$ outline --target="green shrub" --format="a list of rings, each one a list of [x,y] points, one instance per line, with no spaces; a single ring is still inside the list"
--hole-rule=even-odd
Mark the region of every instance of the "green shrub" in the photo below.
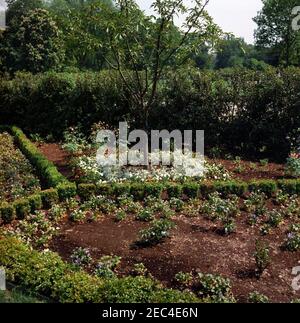
[[[212,184],[204,183],[200,183],[199,187],[199,191],[202,198],[206,198],[211,194],[215,192],[216,192],[216,187]]]
[[[263,71],[255,71],[247,69],[231,69],[208,71],[185,67],[174,72],[169,71],[160,87],[160,99],[155,102],[149,116],[149,129],[199,129],[205,125],[206,148],[220,147],[222,152],[240,156],[241,152],[250,157],[275,159],[284,161],[290,152],[289,134],[294,134],[300,126],[297,116],[298,98],[293,93],[300,93],[300,70],[296,67],[282,68],[280,74],[274,67]],[[122,119],[127,119],[134,129],[141,125],[137,116],[140,112],[138,106],[132,108],[131,98],[128,94],[117,71],[103,71],[95,73],[88,72],[72,73],[46,73],[33,76],[28,74],[17,75],[14,79],[0,79],[0,124],[15,124],[33,133],[44,135],[52,134],[60,138],[67,127],[81,124],[86,132],[101,117],[102,121],[114,126]],[[228,120],[228,106],[236,106],[235,117]],[[288,107],[284,102],[289,102]],[[248,135],[251,128],[251,136]]]
[[[300,180],[279,180],[278,183],[278,187],[284,192],[282,193],[286,193],[290,195],[300,195]]]
[[[231,285],[230,280],[219,275],[205,274],[199,273],[197,277],[197,285],[196,287],[200,296],[204,298],[208,298],[207,297],[216,302],[221,301],[225,298],[232,298],[232,293],[231,289],[232,289]]]
[[[182,186],[179,184],[168,184],[166,189],[168,194],[169,199],[174,198],[181,198],[182,196]]]
[[[261,192],[265,194],[269,197],[273,196],[277,189],[277,184],[275,181],[271,180],[262,180],[260,181],[252,181],[249,185],[249,191],[252,192]]]
[[[189,198],[191,198],[193,199],[198,197],[199,195],[199,185],[196,183],[184,183],[182,187],[182,191],[184,195],[185,195]]]
[[[174,228],[175,224],[171,221],[167,219],[161,219],[159,220],[154,220],[149,228],[140,231],[139,236],[140,234],[140,238],[138,242],[140,244],[148,245],[152,245],[157,244],[161,242],[170,235],[170,230]]]
[[[112,188],[113,194],[116,197],[124,195],[129,195],[131,192],[131,188],[130,184],[124,183],[120,184],[114,184]]]
[[[55,187],[60,184],[68,182],[66,178],[59,172],[52,162],[48,161],[47,159],[29,139],[25,135],[22,130],[14,126],[11,127],[11,131],[15,138],[17,142],[18,146],[22,152],[36,169],[40,178],[43,180],[48,187]]]
[[[78,194],[81,199],[85,201],[89,200],[92,195],[93,197],[96,193],[96,186],[93,184],[79,184],[78,187]]]
[[[6,224],[8,224],[12,222],[15,218],[15,211],[14,207],[10,204],[6,202],[3,202],[0,206],[0,219]]]
[[[0,263],[5,268],[8,281],[18,284],[30,292],[37,293],[50,297],[55,301],[62,303],[135,303],[155,303],[171,301],[177,303],[185,302],[190,303],[199,301],[194,294],[185,292],[175,291],[168,289],[164,289],[159,283],[152,279],[143,277],[131,277],[107,279],[102,279],[81,271],[75,271],[56,254],[52,252],[42,253],[32,249],[15,238],[2,238],[0,241]]]
[[[254,293],[250,293],[248,299],[249,303],[257,304],[260,303],[269,303],[269,298],[266,296],[257,292],[252,292]]]
[[[36,195],[32,195],[27,198],[29,202],[31,209],[31,213],[33,213],[37,210],[41,210],[43,206],[42,199],[40,194],[34,194]]]
[[[146,198],[148,196],[156,197],[154,198],[160,198],[162,193],[163,187],[161,184],[157,183],[147,183],[144,186],[145,194]]]
[[[71,198],[75,197],[77,193],[77,189],[76,184],[70,183],[61,183],[63,184],[59,184],[57,187],[58,194],[61,201],[64,201]]]
[[[98,195],[107,196],[111,196],[115,193],[113,193],[113,189],[112,185],[108,184],[97,184],[96,187],[96,194]]]
[[[15,208],[16,214],[17,219],[21,220],[23,219],[30,214],[31,210],[31,207],[29,202],[28,199],[18,199],[20,200],[16,200],[13,204],[14,208]]]
[[[140,201],[144,199],[145,195],[145,193],[144,184],[139,184],[136,183],[132,184],[130,189],[130,193],[134,198],[135,200]]]
[[[218,192],[224,197],[226,197],[229,195],[233,195],[242,196],[247,192],[248,188],[247,184],[242,182],[231,181],[229,182],[218,182],[214,183],[214,189]]]
[[[41,192],[40,193],[42,199],[43,207],[46,209],[50,209],[51,207],[59,202],[59,197],[58,193],[56,189],[49,189]]]

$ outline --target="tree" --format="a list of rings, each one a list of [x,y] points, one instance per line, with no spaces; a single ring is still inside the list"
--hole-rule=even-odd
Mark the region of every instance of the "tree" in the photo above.
[[[17,20],[15,19],[11,21],[11,25],[8,30],[4,32],[3,41],[0,45],[0,56],[3,57],[4,65],[8,71],[12,72],[20,70],[24,70],[36,73],[59,68],[64,58],[64,50],[60,35],[59,29],[47,10],[43,9],[35,9],[22,16]]]
[[[175,69],[185,62],[189,58],[195,47],[205,43],[209,38],[217,37],[220,32],[219,28],[215,25],[205,9],[209,1],[197,0],[193,1],[194,7],[189,9],[185,6],[183,0],[155,0],[152,7],[156,15],[150,17],[144,15],[134,0],[116,0],[114,10],[104,5],[92,5],[90,15],[85,18],[92,25],[96,25],[105,32],[105,37],[102,42],[98,42],[98,46],[110,49],[110,55],[105,58],[107,65],[118,72],[131,99],[132,105],[139,108],[140,113],[138,117],[141,123],[147,130],[149,114],[157,98],[158,86],[165,72],[169,68]],[[177,15],[187,15],[181,30],[175,26],[174,21]],[[195,35],[193,41],[189,38],[191,34]]]
[[[222,39],[219,43],[217,47],[215,66],[217,69],[231,67],[238,67],[236,66],[243,67],[246,56],[247,45],[243,39],[235,37],[231,35],[227,35],[226,38]]]
[[[47,2],[46,6],[59,26],[59,27],[62,32],[66,50],[66,65],[83,69],[99,70],[105,68],[105,62],[104,58],[109,50],[104,47],[99,48],[98,43],[102,42],[104,30],[99,28],[96,23],[91,23],[85,18],[91,14],[92,6],[100,6],[104,4],[112,10],[114,6],[112,0],[53,0]],[[100,17],[105,13],[98,13],[98,19],[105,19]]]
[[[28,14],[29,11],[39,8],[43,8],[44,4],[43,0],[6,0],[8,8],[6,14],[6,21],[8,26],[12,25],[14,19],[15,21],[20,20],[22,16]]]
[[[254,19],[258,26],[255,33],[256,43],[257,46],[263,48],[272,48],[279,52],[280,61],[287,66],[294,64],[299,64],[300,57],[299,54],[299,32],[294,31],[292,28],[292,19],[293,21],[292,9],[299,4],[299,0],[263,0],[263,8]]]

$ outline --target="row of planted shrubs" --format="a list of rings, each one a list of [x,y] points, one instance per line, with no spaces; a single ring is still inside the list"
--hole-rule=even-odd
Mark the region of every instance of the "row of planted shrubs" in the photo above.
[[[80,197],[84,200],[88,200],[93,195],[115,196],[119,196],[127,194],[131,195],[138,200],[143,200],[146,196],[162,197],[165,193],[168,198],[180,198],[184,197],[189,198],[195,198],[199,197],[206,198],[210,193],[218,192],[225,197],[232,194],[242,197],[248,192],[252,192],[255,191],[264,193],[270,197],[279,190],[292,195],[300,195],[300,180],[281,180],[277,181],[271,180],[256,180],[258,181],[247,182],[231,181],[223,182],[201,183],[194,182],[178,183],[126,183],[109,185],[111,184],[101,184],[97,185],[93,184],[79,184],[77,192]]]
[[[18,146],[21,151],[35,168],[39,177],[42,181],[45,186],[50,187],[55,187],[63,183],[67,183],[68,181],[57,169],[54,164],[47,159],[38,149],[26,136],[21,129],[15,126],[11,126],[10,130]]]
[[[199,71],[196,67],[168,73],[160,84],[158,98],[149,113],[149,129],[192,129],[205,130],[206,148],[218,147],[239,156],[247,155],[263,158],[275,158],[284,160],[290,151],[290,144],[288,138],[292,138],[300,127],[300,68],[292,68],[277,70],[272,68],[261,72],[242,69],[232,69],[216,71]],[[29,133],[39,133],[46,136],[52,134],[59,139],[67,127],[81,124],[86,132],[94,122],[102,121],[115,126],[122,120],[128,120],[133,129],[144,126],[142,112],[139,106],[131,106],[132,101],[118,74],[112,71],[102,71],[98,73],[48,73],[33,76],[29,74],[17,74],[13,80],[5,79],[0,80],[0,124],[15,124]]]
[[[127,194],[132,196],[137,200],[143,200],[146,196],[161,197],[166,194],[168,198],[180,198],[184,197],[189,198],[196,198],[200,197],[205,198],[211,193],[218,192],[225,197],[232,194],[242,197],[248,192],[257,191],[264,193],[270,197],[279,189],[286,193],[300,195],[300,180],[281,180],[279,181],[266,180],[254,181],[249,183],[232,181],[228,182],[199,183],[195,182],[185,183],[142,183],[102,184],[98,185],[92,184],[79,184],[77,188],[74,183],[63,183],[59,185],[54,189],[45,190],[29,197],[17,200],[12,203],[3,202],[0,206],[0,219],[5,223],[11,223],[15,218],[22,219],[27,215],[41,209],[48,209],[55,204],[78,195],[83,200],[87,200],[94,195],[101,195],[115,197]]]
[[[56,253],[50,252],[41,253],[32,249],[15,238],[2,238],[0,241],[0,266],[5,267],[7,280],[21,286],[33,293],[37,293],[49,297],[57,302],[64,303],[173,303],[193,303],[201,301],[194,294],[187,292],[182,292],[175,290],[163,288],[158,282],[152,279],[143,277],[132,277],[108,279],[103,279],[90,275],[85,272],[76,270],[70,265],[64,262]]]
[[[55,189],[53,188],[46,190],[44,190],[28,197],[19,199],[11,203],[5,202],[0,203],[0,220],[6,224],[11,223],[15,219],[21,220],[31,213],[33,213],[38,210],[51,208],[53,205],[65,200],[76,196],[77,192],[76,185],[71,183],[64,183],[58,185]]]
[[[72,197],[76,196],[77,190],[75,184],[68,181],[57,169],[54,164],[49,161],[25,135],[22,130],[14,126],[10,127],[6,126],[0,126],[0,131],[7,131],[11,132],[19,148],[22,152],[35,168],[39,177],[43,182],[44,185],[50,188],[30,196],[19,199],[11,203],[3,202],[0,205],[0,219],[5,223],[11,223],[15,218],[20,219],[24,219],[29,214],[41,209],[48,209],[54,204]]]

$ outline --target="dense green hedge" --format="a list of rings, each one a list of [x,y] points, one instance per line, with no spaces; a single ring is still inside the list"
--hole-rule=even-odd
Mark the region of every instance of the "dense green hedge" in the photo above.
[[[35,168],[37,172],[39,177],[43,182],[43,183],[49,187],[55,187],[60,184],[68,182],[66,178],[58,171],[54,164],[47,159],[29,139],[25,135],[22,130],[12,125],[11,131],[16,141],[19,148],[26,157]]]
[[[263,72],[240,69],[213,71],[201,71],[193,69],[179,71],[175,74],[170,73],[160,84],[158,98],[150,113],[149,126],[153,129],[205,129],[206,148],[219,147],[235,154],[282,159],[286,157],[290,149],[287,138],[293,130],[300,128],[300,68],[284,69],[280,71],[271,68]],[[61,136],[66,127],[81,124],[87,130],[92,123],[100,120],[115,125],[126,118],[133,127],[141,127],[136,122],[141,111],[131,106],[130,96],[126,92],[117,73],[103,71],[99,73],[59,74],[51,73],[40,75],[18,74],[14,80],[0,79],[0,124],[17,124],[26,132],[34,133],[38,132],[44,135],[52,134],[57,137]]]
[[[51,298],[55,301],[63,303],[161,303],[169,302],[178,303],[194,303],[200,301],[193,294],[164,288],[157,282],[151,279],[142,277],[134,277],[118,278],[107,280],[94,277],[83,271],[75,271],[56,254],[52,252],[41,253],[33,250],[28,246],[23,244],[15,238],[2,238],[0,241],[0,266],[5,267],[7,280],[21,286],[34,293],[38,293]]]
[[[135,199],[140,200],[150,195],[158,197],[162,197],[162,193],[165,192],[169,198],[180,198],[184,197],[189,198],[207,198],[208,195],[215,192],[219,192],[224,197],[226,197],[233,194],[242,197],[247,193],[255,191],[264,193],[270,197],[274,195],[278,189],[282,190],[284,193],[300,195],[300,180],[282,180],[278,181],[270,180],[258,180],[249,182],[235,181],[229,181],[221,182],[217,181],[209,183],[187,182],[183,184],[177,183],[150,183],[152,184],[138,183],[131,184],[129,183],[124,183],[116,185],[104,184],[97,185],[93,184],[79,184],[77,192],[80,197],[84,200],[88,200],[93,195],[100,195],[116,197],[125,194],[130,193]]]

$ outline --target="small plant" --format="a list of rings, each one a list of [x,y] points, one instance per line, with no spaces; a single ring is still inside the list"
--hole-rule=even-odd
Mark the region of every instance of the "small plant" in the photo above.
[[[83,222],[86,218],[86,212],[80,209],[77,209],[71,212],[69,218],[70,216],[71,221],[76,222]]]
[[[248,218],[247,223],[251,226],[253,226],[257,224],[259,219],[259,217],[255,214],[250,214]]]
[[[171,221],[166,219],[163,219],[159,220],[154,220],[151,226],[147,229],[141,231],[139,235],[140,235],[140,238],[139,243],[148,245],[155,244],[159,243],[170,235],[170,230],[174,228],[175,224]]]
[[[103,278],[113,278],[115,275],[115,270],[120,263],[121,261],[121,257],[115,256],[103,256],[99,261],[96,267],[95,271],[95,275],[96,275]]]
[[[118,222],[124,221],[126,218],[126,212],[123,210],[118,210],[115,215],[115,220]]]
[[[50,219],[55,221],[60,220],[65,213],[66,211],[66,209],[62,206],[58,204],[54,204],[51,209],[48,211],[48,215]]]
[[[251,193],[246,201],[245,199],[245,207],[247,211],[258,216],[262,216],[265,213],[266,209],[265,203],[266,201],[266,196],[264,193],[260,192],[251,192]]]
[[[191,218],[198,217],[199,215],[200,209],[199,211],[199,206],[196,206],[192,203],[187,203],[189,204],[185,204],[183,208],[182,212],[186,217]]]
[[[136,216],[136,219],[140,221],[149,222],[153,220],[154,219],[154,215],[152,211],[153,210],[147,209],[143,209],[143,210],[139,212]]]
[[[284,204],[286,205],[281,206],[281,211],[283,215],[287,218],[290,218],[295,217],[296,219],[299,218],[300,212],[300,202],[297,196],[295,195],[290,197],[289,197],[288,201]]]
[[[141,211],[142,207],[140,203],[139,202],[135,202],[133,201],[129,203],[126,207],[128,213],[136,214]]]
[[[260,303],[269,303],[269,298],[266,296],[257,292],[252,292],[254,293],[250,293],[248,299],[249,303],[255,303],[253,304]]]
[[[192,273],[188,273],[180,272],[175,275],[175,280],[179,285],[184,287],[185,288],[189,287],[192,283],[193,281],[193,277]]]
[[[286,167],[285,165],[286,174],[293,177],[298,178],[300,177],[300,155],[297,153],[292,153],[288,159],[287,160]]]
[[[282,190],[278,190],[276,193],[275,197],[274,202],[276,205],[283,206],[287,205],[288,201],[289,201],[290,197],[289,195],[284,193]]]
[[[260,160],[260,166],[264,167],[265,169],[267,167],[269,163],[269,159],[264,159]]]
[[[235,167],[234,172],[239,174],[243,173],[245,169],[243,165],[242,166],[242,161],[241,157],[237,156],[235,159],[234,163]]]
[[[92,263],[92,258],[90,252],[91,251],[87,248],[77,247],[73,252],[71,256],[72,263],[76,266],[78,267],[82,267],[90,265],[91,261]]]
[[[203,213],[210,219],[214,221],[217,220],[222,220],[225,218],[230,218],[238,216],[239,214],[238,198],[237,196],[233,196],[229,199],[222,199],[219,193],[215,192],[215,193],[209,195],[208,199],[204,204],[202,208],[202,213]]]
[[[197,284],[197,288],[199,296],[207,298],[212,300],[216,302],[223,302],[227,299],[233,301],[231,286],[230,280],[218,275],[206,274],[199,273],[196,279]]]
[[[276,228],[280,226],[281,223],[282,225],[283,220],[284,220],[282,215],[279,211],[275,210],[273,210],[268,213],[268,217],[267,222],[271,227]]]
[[[117,202],[119,206],[119,207],[124,208],[128,207],[126,206],[133,202],[133,197],[131,196],[126,195],[122,195],[118,197],[117,198]]]
[[[261,235],[264,236],[268,235],[271,231],[272,230],[272,226],[268,223],[264,223],[261,227],[260,230]]]
[[[77,200],[74,198],[69,198],[71,199],[67,199],[64,204],[65,207],[69,212],[77,208],[78,208],[79,205],[78,200]]]
[[[175,210],[176,212],[180,212],[182,211],[184,207],[184,203],[181,199],[175,198],[171,198],[169,202],[171,208]]]
[[[222,220],[222,221],[224,228],[223,227],[224,233],[225,235],[229,235],[235,232],[236,228],[236,224],[234,219],[233,218],[229,218],[227,217],[223,219]]]
[[[288,251],[290,251],[294,252],[300,250],[300,225],[298,224],[294,224],[293,226],[292,224],[287,235],[286,241],[285,242],[285,246]]]
[[[144,264],[142,263],[136,263],[138,264],[134,264],[132,272],[134,276],[143,276],[145,277],[147,275],[148,271]]]
[[[257,270],[258,275],[261,276],[265,270],[266,270],[270,263],[270,248],[264,243],[258,240],[256,242],[255,252],[254,257],[255,255],[255,259]]]

